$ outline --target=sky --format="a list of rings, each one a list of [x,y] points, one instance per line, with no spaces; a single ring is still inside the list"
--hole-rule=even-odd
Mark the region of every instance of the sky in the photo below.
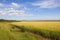
[[[0,19],[4,19],[15,20],[60,20],[60,0],[0,0]]]

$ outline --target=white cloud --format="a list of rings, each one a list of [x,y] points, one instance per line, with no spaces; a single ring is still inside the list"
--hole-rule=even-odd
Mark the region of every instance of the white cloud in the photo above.
[[[6,8],[2,10],[0,10],[0,15],[20,15],[23,16],[21,15],[26,13],[25,12],[24,10],[18,10],[11,8]]]
[[[17,15],[22,16],[26,13],[25,12],[24,10],[17,10],[12,8],[8,10],[9,15]]]
[[[19,7],[20,5],[16,3],[12,2],[11,4],[16,7]]]
[[[60,1],[58,0],[42,0],[44,1],[39,1],[32,3],[31,4],[35,6],[37,6],[41,8],[55,8],[60,7]]]
[[[6,13],[2,11],[0,11],[0,15],[5,15]]]
[[[11,14],[7,14],[10,15],[18,15],[18,13],[9,13]]]
[[[9,4],[5,4],[0,3],[0,6],[3,6],[3,7],[3,8],[0,8],[0,15],[3,15],[14,16],[12,15],[17,16],[32,16],[32,14],[28,13],[30,14],[27,14],[27,10],[30,10],[28,8],[21,4],[21,5],[17,3],[13,2],[12,3],[8,5]],[[22,9],[17,9],[20,8]],[[4,5],[6,6],[4,7]]]
[[[0,6],[4,6],[4,4],[0,3]]]
[[[17,10],[13,8],[5,8],[2,10],[0,10],[0,15],[5,15],[14,16],[12,15],[17,16],[33,16],[31,13],[27,14],[25,10]]]

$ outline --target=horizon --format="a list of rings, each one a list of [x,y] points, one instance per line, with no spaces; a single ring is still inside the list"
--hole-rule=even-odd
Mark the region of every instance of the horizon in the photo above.
[[[0,19],[4,19],[13,20],[60,20],[60,0],[0,0]]]
[[[60,20],[29,20],[25,19],[27,20],[20,20],[23,21],[60,21]],[[0,19],[1,20],[13,20],[11,19]],[[15,20],[17,19],[12,19]],[[18,19],[17,21],[19,21]]]

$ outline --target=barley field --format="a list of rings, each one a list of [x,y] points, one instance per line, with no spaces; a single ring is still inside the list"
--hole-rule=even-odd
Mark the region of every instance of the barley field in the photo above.
[[[60,22],[0,22],[0,40],[60,40]]]
[[[51,38],[53,40],[60,40],[60,22],[13,22],[15,23],[11,23],[20,27],[22,27],[26,29],[23,29],[34,33],[42,36],[46,38]]]
[[[60,28],[59,30],[60,26],[60,22],[15,22],[11,23],[19,26],[24,26],[29,29],[34,29],[34,28],[38,30],[42,29],[45,30],[57,31],[60,32]]]

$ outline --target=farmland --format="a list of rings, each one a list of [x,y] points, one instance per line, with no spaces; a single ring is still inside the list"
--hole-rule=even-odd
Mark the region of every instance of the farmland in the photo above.
[[[3,40],[60,40],[60,22],[0,22],[0,39]]]

